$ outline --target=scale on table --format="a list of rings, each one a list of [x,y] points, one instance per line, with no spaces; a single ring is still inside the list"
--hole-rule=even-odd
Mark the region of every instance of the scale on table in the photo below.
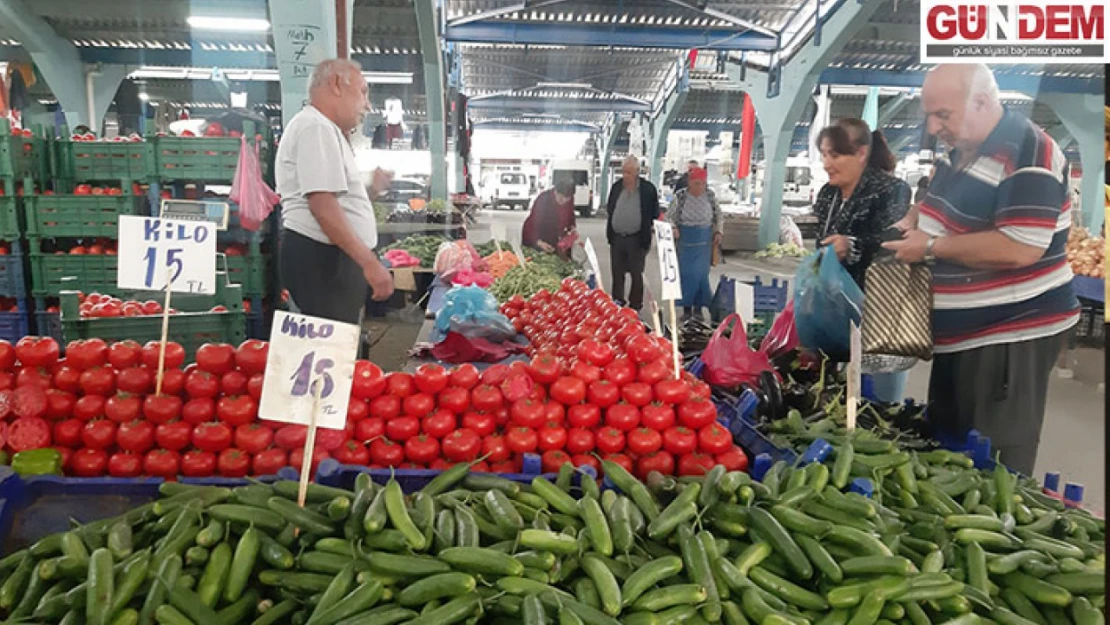
[[[215,223],[217,229],[222,231],[227,229],[229,210],[228,202],[223,202],[211,200],[192,200],[162,199],[160,217],[196,221],[206,221]]]

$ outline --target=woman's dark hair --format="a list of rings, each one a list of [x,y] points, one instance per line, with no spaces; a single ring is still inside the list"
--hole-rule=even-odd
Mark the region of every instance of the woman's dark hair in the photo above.
[[[894,172],[897,165],[897,158],[890,149],[881,131],[872,131],[866,122],[857,118],[844,118],[821,130],[817,142],[819,147],[827,138],[834,153],[841,155],[851,155],[866,147],[870,148],[867,166],[888,173]]]
[[[574,180],[568,177],[558,179],[555,183],[555,191],[561,195],[566,196],[574,196],[576,186]]]

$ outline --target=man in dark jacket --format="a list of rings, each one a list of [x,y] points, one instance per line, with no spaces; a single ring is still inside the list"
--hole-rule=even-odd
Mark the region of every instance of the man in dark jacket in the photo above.
[[[657,190],[653,184],[640,177],[640,166],[637,157],[628,156],[622,166],[622,180],[614,184],[609,193],[607,203],[608,214],[606,232],[610,250],[612,296],[619,302],[626,302],[633,309],[640,310],[643,304],[645,258],[650,248],[653,235],[653,221],[659,217],[660,210]],[[631,274],[631,288],[625,301],[625,273]]]

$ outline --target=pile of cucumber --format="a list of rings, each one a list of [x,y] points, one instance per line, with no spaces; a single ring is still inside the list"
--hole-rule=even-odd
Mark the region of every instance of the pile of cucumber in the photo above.
[[[83,525],[0,559],[0,609],[11,623],[214,625],[442,625],[476,623],[587,625],[810,624],[1092,625],[1104,622],[1104,522],[1037,494],[1002,470],[988,475],[972,469],[958,453],[861,453],[846,440],[826,463],[801,467],[773,466],[762,481],[717,467],[701,478],[674,478],[652,473],[644,483],[608,460],[601,465],[616,490],[602,489],[567,463],[552,480],[538,476],[527,485],[455,466],[410,495],[394,479],[381,486],[360,475],[352,491],[311,484],[304,509],[296,505],[297,483],[283,482],[230,488],[163,483],[162,498],[119,517]],[[859,474],[876,480],[873,500],[842,490]]]

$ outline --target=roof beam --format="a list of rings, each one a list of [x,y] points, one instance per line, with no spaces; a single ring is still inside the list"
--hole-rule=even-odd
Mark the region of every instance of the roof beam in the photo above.
[[[501,121],[478,121],[473,123],[476,129],[491,130],[507,130],[511,131],[530,130],[562,132],[596,132],[600,129],[596,125],[577,121],[564,121],[549,123],[536,123]]]
[[[1042,93],[1056,93],[1089,94],[1100,92],[1103,88],[1102,77],[1088,79],[1057,76],[1044,76],[1013,74],[996,72],[995,77],[1000,90],[1020,92],[1034,97]],[[844,68],[828,68],[821,73],[820,80],[821,84],[833,84],[900,87],[922,87],[926,72],[901,72]]]
[[[476,110],[514,110],[536,112],[554,112],[563,111],[586,112],[650,112],[651,108],[649,103],[626,99],[616,99],[608,100],[593,98],[574,99],[570,98],[553,99],[504,95],[496,95],[469,100],[468,108]]]
[[[918,43],[921,30],[919,25],[889,22],[867,22],[853,39],[866,39],[888,41],[904,41]]]
[[[880,107],[877,117],[877,124],[880,128],[890,120],[907,105],[915,99],[913,93],[906,93],[895,97]]]
[[[707,30],[623,24],[541,23],[496,21],[483,21],[457,25],[448,24],[445,30],[445,38],[450,41],[470,43],[589,46],[644,47],[664,49],[743,50],[770,51],[778,47],[777,38],[753,31],[739,32],[734,30],[714,29]]]
[[[713,18],[725,21],[740,27],[774,37],[778,35],[775,32],[768,28],[758,25],[754,23],[706,6],[698,6],[706,4],[704,2],[692,3],[687,0],[666,0],[671,3],[689,9],[693,10]]]
[[[567,2],[569,0],[542,0],[530,2],[527,0],[523,0],[513,5],[483,11],[449,21],[447,26],[456,26],[500,17],[522,11],[537,9],[543,7]]]

